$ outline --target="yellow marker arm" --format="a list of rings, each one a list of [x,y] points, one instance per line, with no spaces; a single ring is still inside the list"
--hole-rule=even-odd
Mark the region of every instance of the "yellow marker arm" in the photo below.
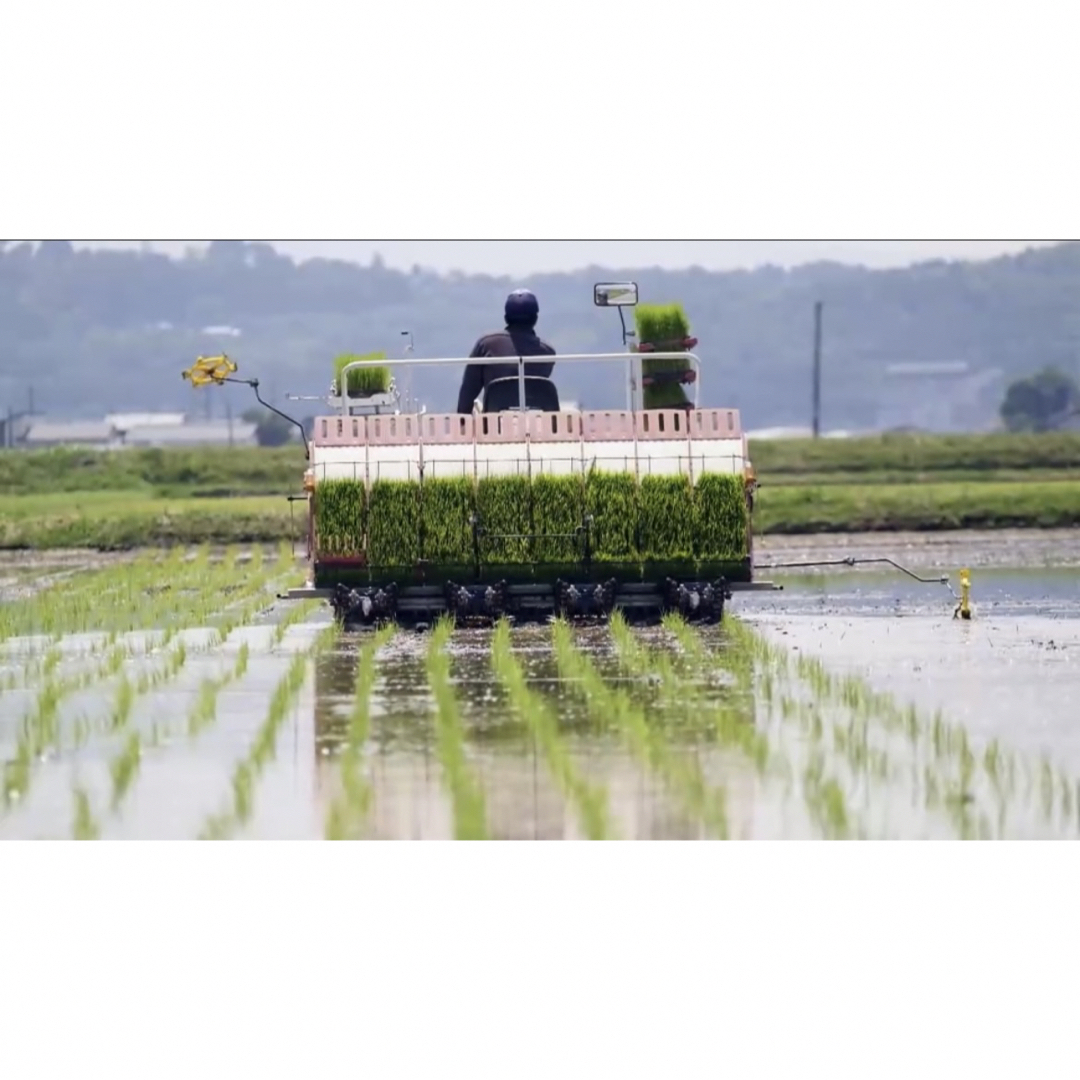
[[[225,355],[210,357],[199,357],[193,366],[182,373],[183,379],[191,381],[193,388],[208,385],[212,383],[220,384],[227,380],[229,376],[237,371],[237,365]]]

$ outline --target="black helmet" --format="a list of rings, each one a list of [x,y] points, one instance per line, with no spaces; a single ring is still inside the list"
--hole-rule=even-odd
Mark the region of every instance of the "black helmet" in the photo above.
[[[505,306],[505,317],[507,324],[522,323],[535,323],[539,313],[539,306],[536,296],[530,291],[526,289],[517,289],[508,296]]]

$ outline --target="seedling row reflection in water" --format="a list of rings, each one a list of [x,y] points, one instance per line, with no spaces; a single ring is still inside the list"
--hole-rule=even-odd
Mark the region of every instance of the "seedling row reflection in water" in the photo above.
[[[334,776],[334,791],[316,811],[318,835],[341,840],[369,836],[386,787],[378,762],[399,752],[393,734],[403,721],[390,676],[408,659],[413,691],[427,694],[426,712],[410,719],[430,749],[430,784],[416,798],[444,801],[453,837],[475,840],[526,832],[492,793],[505,757],[491,754],[492,738],[534,754],[544,781],[561,801],[578,834],[591,839],[636,838],[653,827],[627,811],[625,774],[639,778],[661,817],[682,822],[680,835],[726,838],[784,835],[829,837],[1075,835],[1080,826],[1080,786],[1050,758],[1031,758],[997,740],[981,743],[941,713],[928,715],[816,660],[775,646],[745,621],[728,616],[719,628],[697,628],[672,615],[653,631],[630,627],[617,612],[605,628],[585,630],[561,620],[526,634],[507,621],[463,637],[443,620],[425,638],[385,629],[361,634],[342,632],[316,604],[274,605],[274,594],[299,576],[288,545],[276,552],[207,549],[138,555],[105,568],[68,576],[0,607],[0,754],[4,763],[0,836],[117,836],[134,817],[153,836],[154,802],[172,797],[148,760],[213,763],[229,753],[218,787],[207,791],[191,835],[248,836],[260,819],[260,787],[269,770],[298,768],[279,754],[283,732],[303,729],[296,703],[316,657],[333,652],[350,672],[342,749],[321,761],[312,746],[307,765]],[[492,690],[480,703],[464,698],[463,666]],[[557,519],[562,493],[541,485],[536,496]],[[261,716],[248,727],[236,727],[239,700]]]

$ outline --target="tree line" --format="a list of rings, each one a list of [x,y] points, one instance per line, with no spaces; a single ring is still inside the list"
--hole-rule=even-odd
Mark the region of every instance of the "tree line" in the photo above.
[[[420,355],[467,355],[477,336],[500,325],[504,294],[520,284],[533,288],[541,299],[541,332],[562,352],[621,350],[618,318],[592,306],[592,283],[601,280],[636,279],[646,301],[680,301],[689,313],[705,368],[701,389],[703,404],[738,407],[751,427],[809,424],[814,302],[825,304],[822,399],[824,427],[866,428],[913,422],[944,394],[953,402],[953,423],[971,428],[996,424],[1010,385],[1048,369],[1071,381],[1080,367],[1080,244],[1072,242],[978,263],[934,261],[885,271],[823,262],[790,270],[773,267],[731,272],[605,267],[521,279],[390,268],[377,258],[366,266],[334,259],[295,260],[260,242],[219,241],[179,259],[148,251],[78,250],[65,240],[29,244],[0,240],[0,409],[24,409],[32,390],[36,409],[58,417],[95,417],[111,411],[163,408],[200,412],[206,405],[179,376],[196,356],[227,351],[279,406],[286,395],[327,393],[337,354],[382,349],[398,355],[409,332]],[[624,400],[621,373],[606,365],[556,370],[562,396],[588,407],[620,406]],[[892,376],[893,364],[966,362],[975,378],[951,385]],[[451,408],[461,372],[428,370],[423,374],[423,398],[430,408]],[[209,391],[220,416],[225,396],[238,414],[251,404],[241,387]]]

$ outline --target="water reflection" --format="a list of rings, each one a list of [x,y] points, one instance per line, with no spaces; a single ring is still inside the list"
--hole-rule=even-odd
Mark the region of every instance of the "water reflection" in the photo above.
[[[513,647],[531,688],[549,703],[557,716],[560,750],[573,773],[605,792],[613,839],[698,839],[711,835],[685,789],[685,778],[699,772],[707,786],[724,785],[740,834],[753,807],[755,788],[746,758],[720,745],[716,712],[736,701],[731,688],[716,678],[717,663],[679,661],[689,696],[681,702],[653,678],[635,677],[622,670],[607,628],[581,629],[576,638],[608,685],[626,691],[654,728],[652,749],[643,746],[581,691],[560,678],[548,627],[531,627],[513,631]],[[372,794],[363,836],[374,839],[446,839],[454,837],[454,811],[438,757],[434,707],[425,666],[428,636],[402,633],[380,652],[369,710],[370,728],[361,769]],[[464,727],[466,763],[484,791],[488,833],[495,839],[584,839],[585,831],[573,801],[563,790],[528,725],[515,713],[491,668],[491,631],[464,631],[454,637],[449,667]],[[315,665],[315,721],[316,791],[323,820],[333,799],[341,793],[340,756],[348,737],[360,649],[368,637],[347,634],[335,652],[322,655]],[[677,655],[668,636],[641,634],[641,644]],[[738,695],[740,723],[755,723],[753,697]],[[714,636],[706,648],[720,651],[724,642]]]

